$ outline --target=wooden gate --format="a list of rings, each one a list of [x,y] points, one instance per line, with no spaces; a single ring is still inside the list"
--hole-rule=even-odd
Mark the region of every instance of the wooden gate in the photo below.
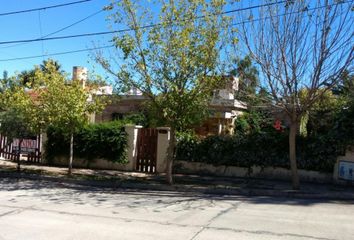
[[[29,162],[40,163],[41,161],[41,139],[40,135],[36,136],[32,137],[34,138],[22,139],[21,141],[19,139],[15,139],[10,143],[8,143],[7,138],[6,136],[0,134],[0,153],[1,157],[2,157],[9,160],[17,160],[21,158],[21,156],[25,158],[20,160],[26,160]],[[21,142],[21,149],[20,146],[20,142]]]
[[[137,148],[137,155],[136,170],[139,171],[144,172],[155,173],[156,171],[157,148],[158,129],[146,128],[140,128],[142,129],[138,129]]]

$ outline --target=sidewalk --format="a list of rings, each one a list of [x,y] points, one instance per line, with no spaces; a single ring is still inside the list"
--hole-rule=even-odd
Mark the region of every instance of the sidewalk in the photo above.
[[[301,183],[301,190],[297,191],[292,190],[290,182],[259,179],[241,178],[229,178],[179,174],[174,175],[175,185],[166,185],[164,174],[155,175],[136,172],[128,172],[109,170],[73,169],[72,177],[67,176],[67,168],[63,167],[53,167],[37,165],[21,164],[21,173],[16,173],[16,163],[4,160],[0,160],[0,177],[19,178],[38,180],[53,181],[82,186],[110,188],[122,188],[163,191],[171,191],[192,192],[208,194],[231,195],[258,196],[270,196],[300,198],[322,199],[335,200],[345,200],[354,201],[354,186],[341,186],[326,184]]]

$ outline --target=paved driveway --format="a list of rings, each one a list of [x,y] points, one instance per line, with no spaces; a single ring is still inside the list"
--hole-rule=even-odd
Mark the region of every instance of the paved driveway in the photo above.
[[[173,192],[155,192],[113,191],[71,186],[50,182],[9,179],[1,179],[0,184],[0,240],[21,239],[86,239],[155,239],[207,240],[228,239],[269,239],[273,240],[284,239],[297,239],[306,240],[310,239],[327,240],[338,239],[349,240],[354,239],[354,204],[316,200],[282,199],[263,197],[245,198],[186,194]]]

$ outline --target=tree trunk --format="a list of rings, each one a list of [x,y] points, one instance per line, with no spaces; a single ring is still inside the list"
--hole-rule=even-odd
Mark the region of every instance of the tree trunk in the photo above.
[[[18,153],[17,158],[17,171],[20,171],[21,167],[20,166],[20,161],[21,151],[21,147],[23,140],[23,139],[22,137],[19,141]]]
[[[176,143],[175,134],[175,130],[172,128],[171,127],[170,134],[170,140],[169,145],[167,150],[166,163],[166,179],[168,184],[172,185],[173,183],[173,169],[174,151]]]
[[[73,156],[73,151],[74,137],[73,133],[71,133],[70,140],[70,154],[69,159],[68,174],[70,175],[72,174],[72,170]]]
[[[290,163],[292,178],[292,186],[294,190],[298,190],[300,186],[299,185],[299,178],[297,169],[296,150],[296,140],[297,126],[297,122],[295,121],[291,121],[289,139],[289,155]]]

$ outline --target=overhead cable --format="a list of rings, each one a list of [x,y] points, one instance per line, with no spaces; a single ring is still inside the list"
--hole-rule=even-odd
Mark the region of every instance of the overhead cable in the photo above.
[[[53,37],[47,37],[31,39],[15,40],[6,41],[2,41],[1,40],[0,45],[18,43],[25,43],[32,42],[45,41],[56,40],[74,38],[83,37],[94,36],[112,34],[117,33],[128,32],[133,30],[135,30],[131,28],[127,28],[125,29],[110,31],[97,32],[91,33],[87,33],[72,35]],[[256,5],[248,7],[235,9],[227,11],[222,12],[214,15],[223,15],[237,12],[244,11],[256,8],[264,7],[273,5],[278,4],[284,3],[287,1],[283,1],[279,2],[275,2],[264,4]],[[162,23],[155,23],[157,24],[153,24],[145,25],[138,28],[143,29],[157,27],[162,25]],[[204,16],[200,16],[196,18],[204,18]],[[184,20],[180,20],[183,21],[192,20],[190,19],[186,19]],[[175,24],[173,22],[169,24]]]
[[[4,59],[0,59],[0,62],[10,61],[23,60],[37,58],[47,57],[54,56],[71,54],[75,53],[91,51],[96,50],[110,48],[115,46],[113,45],[105,45],[105,46],[90,48],[81,49],[69,51],[52,53],[39,55],[30,56],[13,58]]]
[[[36,11],[51,9],[56,8],[63,7],[71,5],[79,4],[89,2],[93,0],[81,0],[79,1],[78,1],[66,3],[55,5],[48,6],[37,8],[23,10],[15,11],[10,12],[0,13],[0,17],[5,16],[19,14],[31,12]]]

